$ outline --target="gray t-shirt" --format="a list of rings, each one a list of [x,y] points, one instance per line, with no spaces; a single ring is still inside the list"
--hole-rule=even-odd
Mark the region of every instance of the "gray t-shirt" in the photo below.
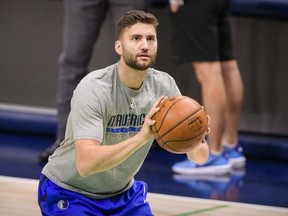
[[[79,84],[75,90],[71,102],[71,111],[68,118],[65,139],[60,146],[49,159],[42,172],[51,180],[58,185],[62,187],[82,194],[92,198],[103,198],[110,197],[123,192],[130,188],[133,183],[135,174],[138,172],[146,157],[153,142],[153,138],[139,149],[123,162],[117,166],[109,170],[103,172],[97,173],[85,178],[80,176],[76,168],[75,161],[75,150],[74,141],[78,139],[95,139],[102,143],[102,145],[113,145],[129,138],[135,135],[140,130],[145,118],[155,101],[162,95],[172,96],[181,94],[173,78],[166,73],[150,68],[145,77],[143,84],[139,90],[132,90],[121,83],[118,76],[118,63],[102,69],[94,71],[88,74]]]

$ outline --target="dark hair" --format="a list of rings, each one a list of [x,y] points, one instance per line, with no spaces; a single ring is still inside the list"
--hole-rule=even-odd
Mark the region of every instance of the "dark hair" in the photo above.
[[[123,30],[127,27],[129,27],[137,23],[139,23],[152,24],[155,28],[156,31],[157,29],[157,25],[158,27],[159,23],[156,17],[153,15],[149,13],[143,12],[145,11],[135,10],[131,10],[127,12],[118,20],[117,27],[117,39],[119,39],[123,33]]]

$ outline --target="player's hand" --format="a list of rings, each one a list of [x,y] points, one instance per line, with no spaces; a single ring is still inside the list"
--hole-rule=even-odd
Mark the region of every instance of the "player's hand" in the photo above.
[[[209,126],[210,124],[210,117],[211,116],[207,115],[207,126],[208,124],[206,135],[208,135],[209,134],[211,130]]]
[[[166,99],[167,99],[167,96],[160,96],[162,97],[158,98],[156,102],[155,102],[150,110],[146,116],[144,123],[138,135],[142,137],[140,138],[145,140],[144,141],[145,143],[151,139],[153,134],[152,135],[151,126],[153,125],[157,122],[153,119],[152,118],[156,112],[158,112],[160,109],[159,104],[160,106],[160,103]]]
[[[193,151],[189,152],[186,153],[187,156],[189,160],[193,162],[198,164],[202,164],[206,162],[208,160],[209,156],[209,148],[207,143],[205,139],[203,139],[199,145]]]
[[[208,125],[205,136],[203,138],[195,147],[193,151],[189,152],[186,153],[189,160],[193,162],[198,164],[202,164],[206,162],[208,160],[209,156],[209,148],[205,138],[210,132],[210,130],[211,130],[209,126],[210,122],[210,117],[211,116],[207,115],[207,125]]]

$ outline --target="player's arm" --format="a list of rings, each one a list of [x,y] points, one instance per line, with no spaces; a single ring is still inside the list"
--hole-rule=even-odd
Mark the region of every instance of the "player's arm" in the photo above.
[[[205,138],[203,138],[203,139],[199,141],[198,146],[197,144],[193,150],[194,151],[188,152],[186,153],[189,160],[193,162],[198,164],[202,164],[206,162],[208,160],[209,156],[209,147],[207,143]],[[210,133],[209,122],[210,124],[210,118],[211,117],[207,116],[208,120],[208,126],[206,135]]]
[[[75,141],[76,161],[76,166],[78,171],[81,176],[86,177],[98,172],[102,172],[110,169],[116,166],[125,160],[139,148],[147,142],[147,139],[141,136],[136,135],[124,141],[114,145],[108,145],[102,146],[100,142],[95,140],[84,140],[80,139]]]
[[[198,164],[202,164],[206,162],[208,160],[209,154],[209,148],[207,143],[205,139],[203,139],[196,148],[191,151],[186,153],[189,160],[193,162]]]
[[[80,175],[86,177],[93,174],[98,172],[102,172],[110,169],[118,165],[124,161],[138,149],[143,145],[147,143],[152,137],[151,126],[155,124],[155,120],[152,119],[152,116],[160,109],[158,106],[161,101],[166,98],[163,96],[156,101],[149,112],[146,117],[143,125],[139,133],[132,137],[117,144],[111,145],[102,145],[99,141],[88,139],[80,139],[75,141],[76,161],[76,166]]]

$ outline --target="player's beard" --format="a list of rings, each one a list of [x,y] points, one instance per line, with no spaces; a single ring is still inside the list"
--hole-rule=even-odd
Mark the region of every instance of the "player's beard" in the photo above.
[[[142,62],[141,62],[137,60],[137,56],[133,55],[132,53],[128,51],[123,48],[123,50],[122,57],[125,63],[130,67],[136,70],[137,70],[141,71],[146,70],[150,67],[155,63],[156,55],[149,55],[150,59],[150,61]]]

